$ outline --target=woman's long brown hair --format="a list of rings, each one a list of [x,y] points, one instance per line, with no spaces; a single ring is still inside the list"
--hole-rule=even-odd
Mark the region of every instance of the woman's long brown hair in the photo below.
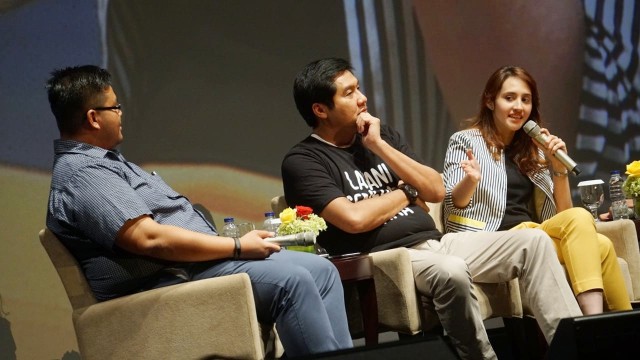
[[[487,105],[494,102],[499,94],[503,84],[509,77],[516,77],[522,80],[529,86],[532,97],[532,109],[529,117],[541,126],[542,122],[539,110],[539,96],[536,82],[530,74],[523,68],[514,66],[505,66],[498,69],[491,75],[486,84],[480,100],[480,110],[477,116],[469,120],[469,128],[477,128],[481,132],[494,159],[498,161],[506,146],[499,138],[493,116],[493,110],[489,109]],[[525,133],[523,129],[519,129],[515,134],[513,140],[509,146],[508,156],[512,156],[514,161],[523,174],[532,174],[547,167],[547,163],[539,157],[537,148],[532,139]]]

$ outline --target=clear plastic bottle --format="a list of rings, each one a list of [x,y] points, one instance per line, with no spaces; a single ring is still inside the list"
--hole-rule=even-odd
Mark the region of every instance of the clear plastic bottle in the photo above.
[[[263,230],[269,231],[272,232],[277,233],[278,228],[280,223],[279,219],[276,219],[275,216],[274,212],[266,212],[264,213],[265,219],[263,225]]]
[[[623,219],[628,219],[628,209],[625,195],[622,189],[623,179],[619,170],[612,170],[609,182],[609,192],[611,203],[611,209],[614,220]]]
[[[239,230],[237,226],[235,225],[234,218],[232,217],[226,217],[228,218],[224,218],[224,225],[222,231],[222,235],[226,237],[239,237]]]

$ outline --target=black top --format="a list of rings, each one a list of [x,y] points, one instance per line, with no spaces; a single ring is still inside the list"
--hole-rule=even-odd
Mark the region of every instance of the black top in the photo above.
[[[533,184],[529,178],[520,172],[512,157],[507,154],[505,156],[505,168],[507,175],[507,194],[505,213],[498,230],[507,230],[523,222],[532,221],[532,215],[529,206],[530,200],[533,194]]]
[[[345,148],[336,147],[310,136],[293,147],[284,158],[282,168],[285,198],[289,206],[301,205],[311,207],[316,214],[320,214],[328,203],[339,197],[346,197],[351,203],[388,193],[396,188],[399,178],[382,160],[363,146],[358,134],[353,144]],[[440,239],[442,235],[436,228],[433,219],[417,205],[410,205],[399,212],[396,216],[372,231],[356,234],[347,233],[329,223],[326,231],[320,233],[317,242],[333,255],[357,252],[367,252],[414,245],[427,239]],[[384,124],[381,128],[381,136],[392,146],[414,159],[420,161],[399,134]]]

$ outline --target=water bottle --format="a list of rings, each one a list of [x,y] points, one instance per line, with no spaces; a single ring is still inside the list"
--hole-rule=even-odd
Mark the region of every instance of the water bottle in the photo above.
[[[280,223],[279,219],[276,219],[275,216],[274,212],[266,212],[264,213],[265,219],[263,225],[263,230],[269,231],[272,232],[277,233],[278,228]]]
[[[232,217],[226,217],[228,218],[224,218],[224,225],[222,231],[222,235],[226,237],[239,237],[239,230],[237,226],[235,225],[234,218]]]
[[[625,196],[622,189],[623,180],[618,170],[612,170],[609,182],[609,192],[611,203],[611,209],[614,220],[623,219],[628,219],[628,209]]]

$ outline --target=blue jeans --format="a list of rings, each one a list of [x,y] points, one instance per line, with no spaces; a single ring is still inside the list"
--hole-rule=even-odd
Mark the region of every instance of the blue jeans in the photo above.
[[[336,268],[326,259],[313,254],[283,250],[264,260],[232,260],[216,263],[197,263],[189,268],[191,279],[197,280],[239,273],[247,273],[251,280],[256,306],[258,320],[262,323],[270,323],[274,322],[284,348],[289,357],[348,348],[353,347],[348,328],[342,284]]]

